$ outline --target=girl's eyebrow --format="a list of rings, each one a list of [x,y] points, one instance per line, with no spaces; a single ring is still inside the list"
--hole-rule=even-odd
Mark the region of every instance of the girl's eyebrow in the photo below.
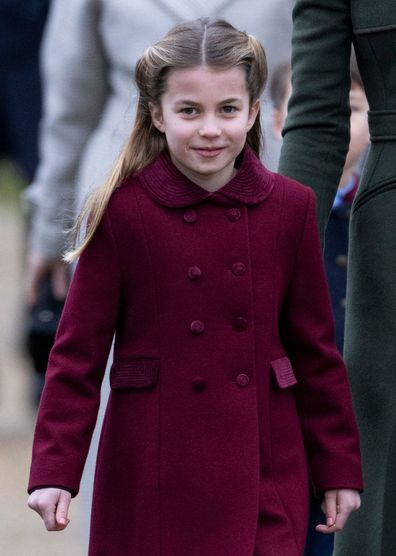
[[[194,105],[192,106],[197,106],[199,103],[196,101],[191,100],[187,99],[177,99],[175,103],[178,104],[188,104],[189,106]]]
[[[175,103],[178,104],[187,104],[191,106],[198,106],[199,102],[188,99],[177,99]],[[217,104],[227,104],[240,102],[241,100],[242,99],[236,97],[234,98],[230,98],[222,100]]]
[[[237,97],[233,98],[229,98],[222,101],[218,104],[229,104],[236,103],[241,101],[241,99]]]

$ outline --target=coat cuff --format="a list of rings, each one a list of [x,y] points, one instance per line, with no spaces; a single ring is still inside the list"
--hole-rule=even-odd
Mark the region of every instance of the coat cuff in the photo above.
[[[55,488],[63,490],[69,492],[73,498],[77,496],[78,492],[73,489],[72,488],[61,485],[49,484],[43,484],[45,485],[30,486],[27,490],[28,494],[32,494],[35,491],[40,489],[49,488]]]

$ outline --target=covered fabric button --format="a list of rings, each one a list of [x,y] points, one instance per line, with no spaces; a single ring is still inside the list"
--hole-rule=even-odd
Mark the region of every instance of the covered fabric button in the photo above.
[[[250,379],[248,375],[244,373],[240,373],[236,378],[236,382],[239,386],[244,387],[249,385],[250,381]]]
[[[235,222],[239,220],[241,216],[241,213],[239,209],[235,208],[231,208],[226,211],[226,215],[229,220],[233,222]]]
[[[232,273],[236,276],[240,276],[246,273],[246,267],[244,263],[242,262],[235,262],[232,266]]]
[[[206,380],[202,377],[197,377],[192,381],[193,389],[196,391],[203,391],[206,387]]]
[[[202,333],[204,331],[205,327],[204,323],[202,321],[198,320],[193,320],[190,325],[190,329],[193,334],[198,335]]]
[[[192,223],[196,222],[197,218],[197,212],[193,209],[187,209],[184,213],[183,217],[186,223]]]
[[[236,331],[242,331],[246,330],[248,326],[248,322],[246,318],[242,317],[236,317],[233,322],[233,326]]]
[[[187,274],[188,274],[188,278],[192,280],[197,280],[201,277],[202,273],[201,269],[197,266],[194,265],[189,268]]]

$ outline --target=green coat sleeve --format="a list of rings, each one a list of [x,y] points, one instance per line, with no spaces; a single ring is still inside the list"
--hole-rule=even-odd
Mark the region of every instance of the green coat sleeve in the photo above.
[[[290,100],[288,116],[284,130],[284,141],[280,157],[279,172],[312,187],[317,195],[317,214],[322,241],[328,217],[342,172],[349,143],[349,129],[350,115],[349,100],[350,78],[350,54],[352,39],[352,25],[350,15],[350,0],[296,0],[293,17],[292,62],[292,96]]]

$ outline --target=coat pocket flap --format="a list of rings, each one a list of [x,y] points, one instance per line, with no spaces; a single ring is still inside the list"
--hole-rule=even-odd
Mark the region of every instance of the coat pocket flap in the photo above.
[[[294,374],[292,366],[289,358],[285,356],[272,361],[271,360],[271,365],[276,383],[279,388],[286,388],[297,384],[297,380]]]
[[[113,362],[110,373],[110,384],[112,389],[145,388],[155,385],[158,381],[159,367],[159,359],[149,358],[138,358]]]

